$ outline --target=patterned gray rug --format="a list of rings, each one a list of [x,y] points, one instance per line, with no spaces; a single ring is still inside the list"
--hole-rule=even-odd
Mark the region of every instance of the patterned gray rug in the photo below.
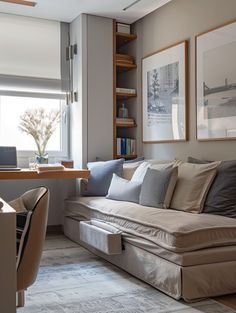
[[[64,236],[49,236],[46,241],[41,265],[37,280],[34,285],[27,290],[26,295],[26,303],[25,307],[17,310],[18,313],[145,313],[169,313],[173,312],[178,313],[233,313],[235,311],[213,300],[207,300],[192,304],[176,301],[107,262],[92,254],[83,248],[65,238]]]

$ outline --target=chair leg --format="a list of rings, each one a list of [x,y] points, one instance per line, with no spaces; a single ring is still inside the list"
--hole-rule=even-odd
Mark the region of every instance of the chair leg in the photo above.
[[[17,299],[18,297],[17,301],[18,300],[17,306],[20,307],[24,307],[25,303],[25,301],[24,290],[19,291],[17,292],[18,296]]]

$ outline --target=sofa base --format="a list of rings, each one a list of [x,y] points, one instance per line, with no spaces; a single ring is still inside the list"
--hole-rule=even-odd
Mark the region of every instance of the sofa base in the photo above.
[[[125,241],[123,242],[125,249],[120,255],[107,255],[80,241],[79,221],[70,217],[65,217],[64,226],[64,232],[67,237],[88,249],[92,252],[124,270],[177,300],[181,298],[188,302],[197,301],[201,299],[211,297],[234,293],[236,292],[236,261],[207,264],[192,266],[187,266],[183,267],[144,250]]]

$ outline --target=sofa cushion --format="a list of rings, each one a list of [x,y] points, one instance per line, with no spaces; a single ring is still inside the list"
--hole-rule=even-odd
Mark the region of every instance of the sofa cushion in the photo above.
[[[185,212],[170,209],[166,210],[144,206],[134,203],[107,199],[103,197],[81,197],[72,199],[66,200],[65,216],[80,220],[83,219],[89,220],[93,218],[101,220],[121,230],[124,236],[127,234],[144,238],[162,247],[172,251],[179,252],[193,251],[199,249],[236,244],[236,220],[221,216],[205,214],[190,214]]]
[[[142,160],[140,161],[129,163],[124,162],[123,167],[123,172],[122,177],[127,180],[131,180],[133,175],[136,170],[143,162]]]
[[[166,169],[168,168],[172,168],[175,163],[173,162],[164,163],[163,161],[157,161],[152,160],[148,161],[144,161],[135,171],[133,175],[131,180],[134,181],[143,182],[143,180],[146,174],[148,168],[154,168],[158,170]]]
[[[87,166],[90,171],[90,177],[87,184],[86,189],[83,193],[84,196],[106,196],[112,179],[113,173],[117,174],[118,176],[122,176],[122,174],[124,159],[120,159],[116,160],[104,161],[95,162],[91,162],[87,164]]]
[[[116,200],[124,201],[128,201],[137,203],[139,202],[139,198],[141,187],[141,183],[137,182],[132,182],[128,180],[124,179],[120,177],[113,173],[113,177],[106,198]]]
[[[141,205],[161,208],[165,209],[169,207],[174,190],[177,181],[178,175],[178,166],[173,168],[159,170],[152,168],[148,168],[142,184],[141,191],[139,199],[139,202]]]
[[[218,168],[218,172],[212,185],[207,196],[203,211],[206,213],[221,215],[233,218],[236,218],[236,160],[229,161],[222,161]],[[189,157],[188,162],[192,163],[205,164],[211,161],[204,161]]]
[[[217,168],[220,162],[216,162],[208,164],[192,164],[188,163],[180,162],[179,167],[178,178],[175,190],[172,198],[171,205],[172,209],[180,210],[193,213],[201,213],[203,208],[206,197],[209,189],[217,172]]]

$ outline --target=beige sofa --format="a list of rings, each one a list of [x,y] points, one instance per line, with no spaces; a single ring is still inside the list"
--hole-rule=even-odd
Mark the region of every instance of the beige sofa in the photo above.
[[[186,301],[195,301],[203,298],[232,293],[236,293],[236,219],[206,214],[194,214],[173,210],[166,210],[143,206],[134,203],[111,200],[101,197],[80,197],[66,200],[64,218],[64,233],[72,240],[86,247],[91,251],[176,299],[182,298]],[[109,232],[111,226],[110,232],[122,234],[122,248],[119,254],[108,254],[107,241],[100,239]],[[81,234],[84,236],[84,227],[81,232],[81,226],[85,220],[92,220],[99,221],[105,230],[98,235],[85,234],[86,239],[81,240]],[[96,232],[96,226],[91,230]]]

